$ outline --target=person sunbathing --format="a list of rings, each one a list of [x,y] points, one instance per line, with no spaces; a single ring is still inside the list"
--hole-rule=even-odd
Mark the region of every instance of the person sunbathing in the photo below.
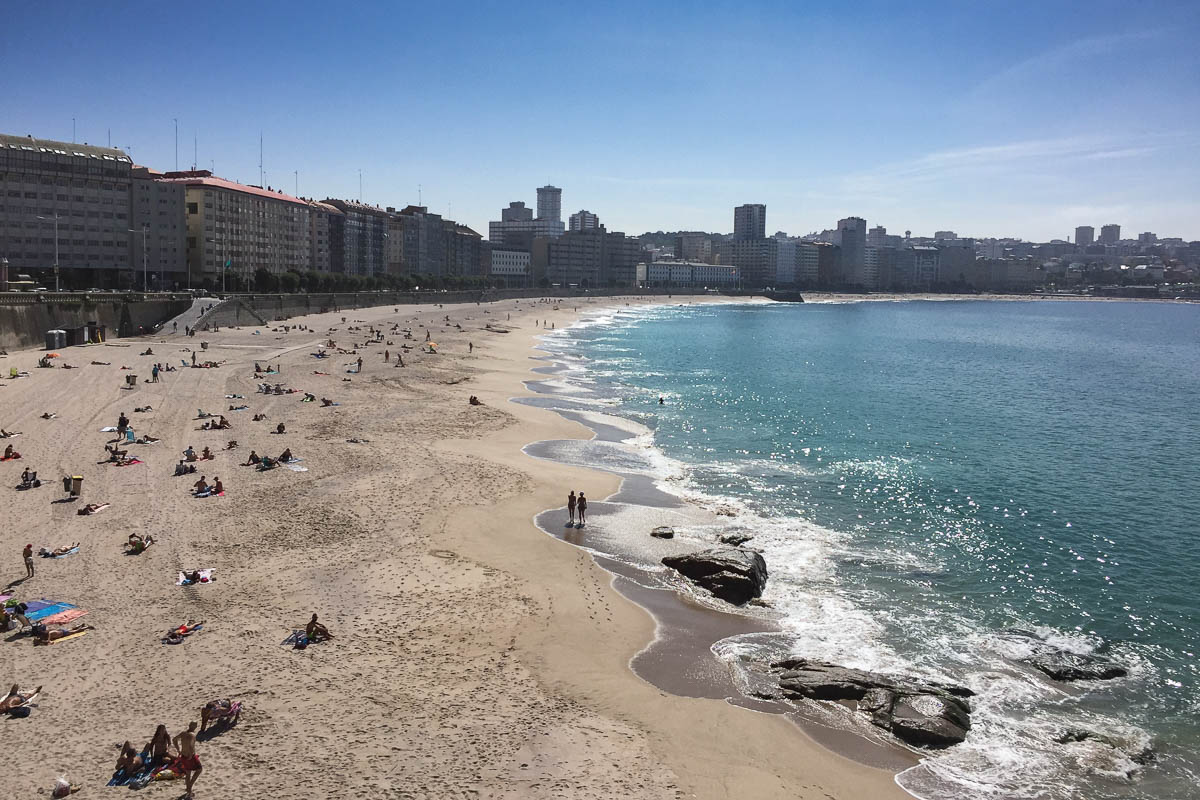
[[[206,476],[203,476],[194,483],[194,494],[199,495],[208,492],[210,488],[206,481]]]
[[[150,741],[142,750],[150,754],[149,763],[155,765],[165,763],[171,756],[171,739],[165,725],[159,724],[156,729]]]
[[[127,450],[120,450],[114,445],[105,445],[105,449],[109,454],[109,461],[118,462],[127,457]]]
[[[141,771],[143,764],[142,756],[135,750],[130,741],[126,741],[121,748],[121,753],[116,764],[115,772],[123,772],[127,775],[135,774]]]
[[[40,693],[42,687],[38,686],[33,692],[26,695],[21,695],[18,684],[14,684],[11,688],[7,696],[0,700],[0,713],[7,713],[28,703],[32,697]]]
[[[334,638],[325,626],[321,624],[317,621],[318,618],[315,612],[305,629],[306,637],[313,642],[328,640]]]
[[[60,557],[68,554],[80,546],[80,543],[77,542],[69,546],[64,546],[57,548],[51,551],[44,548],[38,553],[43,557]]]
[[[262,421],[266,419],[266,415],[261,413],[253,415],[252,421]]]
[[[41,416],[41,418],[47,420],[55,418],[57,416],[56,413],[50,412],[44,412]]]
[[[247,461],[242,465],[256,465],[260,463],[261,459],[253,449],[252,449],[249,456]]]
[[[269,470],[274,468],[277,466],[277,462],[269,456],[265,456],[260,459],[259,468],[261,470]]]
[[[19,459],[21,456],[14,448],[11,444],[5,447],[3,456],[3,460],[8,460]]]
[[[214,482],[211,493],[213,495],[220,495],[224,493],[223,485],[221,481],[218,476],[214,478]]]
[[[322,407],[329,407],[334,405],[334,401],[330,399],[324,397],[321,399]]]
[[[289,463],[293,460],[293,456],[290,448],[286,448],[280,456],[278,461],[282,463]]]
[[[22,434],[19,432],[9,432],[0,427],[0,438],[11,438]]]
[[[109,505],[108,503],[99,504],[95,503],[89,503],[78,510],[77,515],[90,515],[96,513]]]
[[[37,476],[37,472],[30,470],[27,466],[22,473],[20,488],[27,489],[39,487],[41,483]]]
[[[286,429],[284,423],[280,422],[277,426],[276,431],[277,434],[284,434]]]
[[[233,717],[231,724],[236,724],[240,711],[240,703],[235,703],[229,699],[210,700],[201,710],[201,725],[200,732],[203,733],[209,723],[224,718]]]
[[[134,412],[137,413],[141,413],[148,412],[153,410],[152,406],[147,406],[143,407],[135,407]]]
[[[304,397],[300,402],[314,402],[316,399],[315,395],[311,394],[312,393],[304,392]]]
[[[193,462],[197,460],[197,456],[196,453],[190,444],[189,447],[182,453],[184,456],[186,461]]]
[[[229,440],[224,450],[228,450],[237,449],[239,446],[237,440]]]
[[[159,437],[154,437],[148,434],[143,436],[136,439],[136,443],[143,444],[147,444],[154,443],[160,441]]]
[[[205,446],[200,456],[200,460],[211,460],[215,458],[208,446]]]
[[[144,537],[135,533],[131,533],[128,538],[127,546],[132,554],[139,554],[154,543],[154,538],[150,535]]]
[[[46,644],[85,631],[94,630],[93,626],[81,623],[69,629],[63,628],[48,629],[43,625],[38,624],[34,625],[34,644]]]

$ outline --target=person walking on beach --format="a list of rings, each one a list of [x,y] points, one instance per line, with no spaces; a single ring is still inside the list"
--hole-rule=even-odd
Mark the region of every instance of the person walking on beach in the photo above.
[[[569,524],[573,525],[575,521],[577,498],[573,490],[571,490],[567,500],[567,507],[569,515]]]
[[[26,545],[23,551],[23,558],[27,573],[27,578],[31,578],[35,575],[33,556],[33,548],[31,543]]]
[[[184,798],[193,798],[193,786],[202,771],[203,767],[196,752],[196,722],[192,720],[187,730],[174,737],[173,742],[179,752],[179,757],[175,764],[184,774],[186,778]]]
[[[361,373],[362,369],[363,361],[361,357],[361,355],[357,360],[357,373]]]
[[[583,491],[581,491],[578,496],[577,507],[579,523],[578,524],[582,527],[586,522],[586,517],[587,501]]]

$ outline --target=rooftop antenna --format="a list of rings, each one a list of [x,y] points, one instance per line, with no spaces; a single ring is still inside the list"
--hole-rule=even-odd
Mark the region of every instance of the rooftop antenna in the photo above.
[[[72,120],[72,143],[76,143],[76,119],[73,115]]]
[[[260,188],[264,186],[263,179],[263,138],[261,130],[260,133],[260,165],[259,163],[260,171]]]
[[[192,170],[194,171],[197,169],[198,161],[198,134],[194,131],[194,149]]]
[[[107,136],[108,146],[111,150],[112,145],[111,144],[111,128],[107,128]]]
[[[418,184],[418,206],[423,205],[422,200],[422,189],[421,184]]]
[[[361,167],[358,171],[359,185],[358,201],[361,203],[363,194],[362,187],[362,172]]]
[[[299,198],[298,185],[298,170],[294,170],[295,182],[295,196]]]
[[[175,128],[175,170],[178,171],[178,119],[173,117]]]

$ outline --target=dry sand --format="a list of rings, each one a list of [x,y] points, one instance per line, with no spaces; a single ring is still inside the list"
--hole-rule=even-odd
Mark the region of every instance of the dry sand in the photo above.
[[[246,704],[239,724],[202,741],[197,797],[246,798],[901,798],[890,773],[854,763],[815,744],[787,719],[712,700],[669,696],[634,675],[628,661],[655,636],[653,618],[612,589],[612,579],[583,551],[545,535],[531,524],[535,513],[560,504],[567,484],[600,499],[617,488],[615,476],[562,467],[524,455],[520,447],[536,439],[588,437],[589,431],[548,411],[507,402],[532,375],[537,318],[567,326],[577,316],[571,308],[507,301],[490,305],[384,307],[291,319],[312,329],[284,334],[261,328],[132,340],[62,352],[73,370],[35,368],[35,350],[0,358],[0,368],[29,369],[30,377],[0,382],[0,426],[24,434],[9,441],[25,458],[0,464],[0,579],[21,599],[45,597],[79,604],[96,630],[84,637],[42,648],[11,632],[0,634],[4,685],[46,686],[30,718],[0,720],[9,768],[0,773],[0,797],[30,797],[64,774],[95,797],[110,776],[121,742],[146,743],[159,722],[178,734],[210,698],[230,697]],[[396,354],[402,339],[361,349],[363,374],[346,374],[355,356],[310,357],[332,326],[339,347],[365,341],[367,324],[411,326],[418,347],[428,325],[440,354],[407,353],[404,369],[382,363],[384,347]],[[160,443],[128,447],[144,464],[122,467],[98,465],[120,412]],[[224,498],[194,499],[188,491],[196,476],[173,478],[173,466],[187,445],[217,451],[200,469],[226,486]],[[203,341],[220,369],[181,369],[127,391],[123,364],[145,380],[154,361],[178,363]],[[252,363],[282,363],[282,374],[267,379],[339,401],[337,408],[299,402],[302,395],[256,395]],[[279,643],[316,611],[337,639],[299,652]],[[53,547],[78,541],[82,552],[62,559],[36,559],[36,577],[23,582],[22,546]],[[287,446],[307,472],[239,467],[252,448],[275,457]],[[188,619],[205,620],[204,630],[179,646],[159,644],[167,629]],[[216,582],[194,588],[174,585],[178,569],[214,567]],[[233,431],[197,431],[199,409],[226,413]],[[67,473],[85,476],[81,501],[58,504]],[[122,554],[125,538],[135,531],[159,542],[137,557]],[[45,485],[26,493],[13,490],[24,466],[37,470]],[[178,797],[178,782],[148,786],[149,796]],[[96,516],[77,516],[76,508],[92,501],[112,504]],[[510,334],[483,331],[512,314]],[[286,435],[269,433],[282,420]]]

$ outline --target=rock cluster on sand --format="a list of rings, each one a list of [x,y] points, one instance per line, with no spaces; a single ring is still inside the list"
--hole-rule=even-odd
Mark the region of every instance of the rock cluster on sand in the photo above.
[[[773,663],[772,667],[779,671],[778,684],[784,698],[856,702],[858,710],[869,715],[873,724],[890,732],[902,741],[922,747],[943,748],[963,741],[970,728],[970,707],[966,699],[975,693],[964,687],[892,677],[821,662],[795,658]]]
[[[736,548],[718,548],[700,552],[662,558],[662,563],[676,570],[717,597],[735,605],[741,605],[761,595],[768,577],[765,561],[760,553]]]

